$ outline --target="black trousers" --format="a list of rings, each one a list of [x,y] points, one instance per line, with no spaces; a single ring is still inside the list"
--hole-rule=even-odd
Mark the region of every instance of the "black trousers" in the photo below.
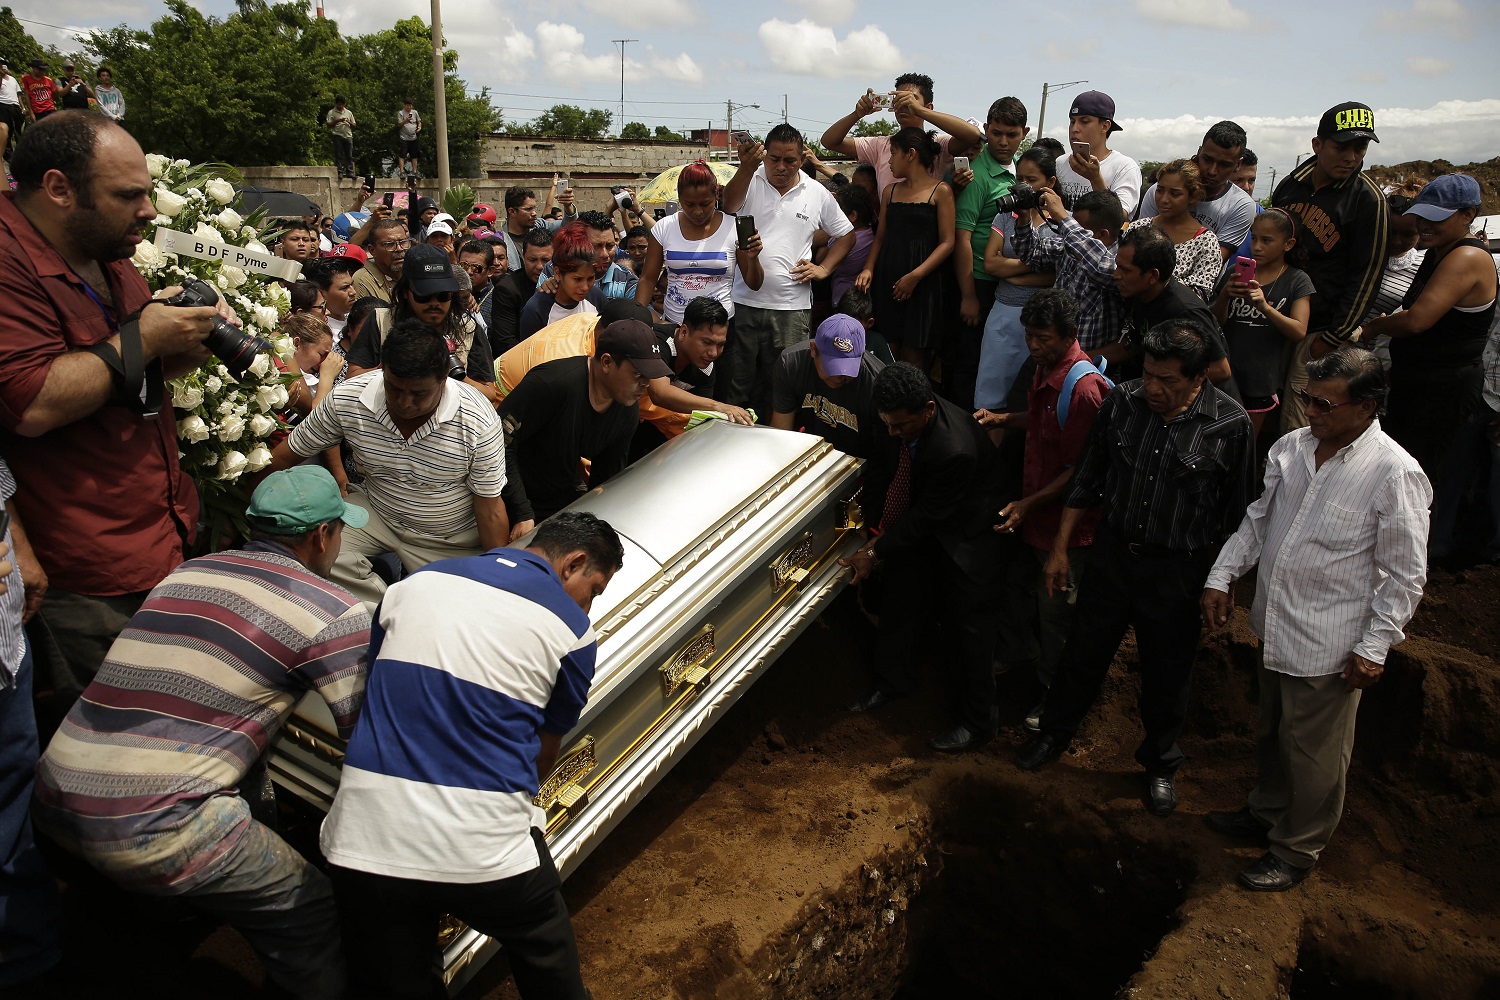
[[[558,876],[541,831],[532,829],[541,864],[530,872],[486,883],[461,884],[402,879],[331,866],[349,972],[350,996],[368,1000],[395,998],[447,999],[435,965],[439,917],[449,913],[502,943],[521,997],[587,1000],[589,994],[582,982],[577,946]]]
[[[963,322],[957,306],[952,310],[950,327],[941,349],[942,367],[942,395],[956,405],[970,411],[974,410],[974,399],[985,323],[994,304],[997,281],[974,278],[974,283],[979,304],[979,317],[977,326],[970,327]],[[955,281],[954,286],[954,302],[960,302]]]
[[[1146,734],[1134,757],[1152,775],[1172,775],[1185,759],[1177,743],[1184,725],[1188,702],[1190,676],[1200,637],[1199,603],[1204,583],[1218,552],[1213,546],[1195,552],[1132,554],[1126,545],[1110,534],[1101,533],[1091,551],[1088,571],[1080,585],[1077,607],[1077,626],[1063,654],[1040,719],[1042,732],[1067,742],[1073,738],[1094,703],[1127,627],[1134,626],[1140,659],[1141,687],[1138,707]]]
[[[944,664],[953,717],[976,732],[993,728],[996,697],[993,663],[1001,589],[998,577],[994,582],[975,581],[958,566],[938,544],[932,543],[921,551],[890,559],[882,570],[878,637],[874,660],[877,686],[893,694],[907,694],[915,685],[924,650],[920,647],[931,623],[938,622],[938,660]]]

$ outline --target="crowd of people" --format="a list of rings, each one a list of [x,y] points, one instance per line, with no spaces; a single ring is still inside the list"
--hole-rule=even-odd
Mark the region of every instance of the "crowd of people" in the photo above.
[[[108,115],[58,111],[27,129],[11,159],[17,190],[0,198],[0,479],[7,520],[0,646],[0,984],[40,974],[60,958],[56,886],[30,831],[131,892],[186,900],[243,932],[279,986],[303,997],[438,997],[432,947],[444,912],[502,941],[523,996],[585,996],[572,928],[532,800],[587,701],[598,646],[587,613],[624,558],[615,530],[569,503],[703,418],[817,435],[864,462],[864,537],[844,561],[875,633],[869,683],[847,707],[865,713],[907,697],[939,662],[953,718],[930,744],[944,753],[978,749],[999,731],[996,672],[1021,671],[1036,682],[1017,767],[1037,771],[1063,754],[1087,717],[1128,627],[1139,649],[1142,801],[1156,816],[1173,813],[1192,666],[1202,632],[1228,623],[1236,581],[1258,566],[1250,623],[1260,637],[1259,782],[1241,810],[1208,814],[1215,829],[1268,847],[1239,880],[1250,890],[1282,891],[1311,871],[1337,826],[1360,692],[1374,684],[1422,594],[1429,558],[1451,550],[1462,498],[1494,458],[1500,387],[1496,260],[1470,232],[1482,200],[1474,178],[1449,173],[1409,197],[1386,195],[1362,171],[1375,114],[1357,102],[1328,109],[1301,163],[1259,207],[1246,130],[1226,120],[1148,180],[1123,151],[1114,100],[1093,90],[1071,104],[1067,144],[1031,137],[1022,101],[996,99],[983,122],[934,110],[932,80],[907,73],[888,94],[864,93],[821,142],[859,163],[850,177],[817,160],[790,124],[739,145],[737,172],[723,187],[706,163],[681,170],[675,214],[647,216],[624,190],[590,210],[566,187],[508,190],[501,206],[454,219],[429,198],[376,199],[371,178],[326,230],[317,217],[277,221],[278,254],[301,264],[284,330],[296,345],[285,433],[250,500],[246,545],[193,559],[200,503],[182,468],[162,383],[205,362],[208,330],[228,309],[161,305],[128,260],[155,208],[143,151]],[[307,691],[324,699],[349,750],[315,865],[280,840],[263,760],[280,725]],[[857,121],[888,106],[900,127],[890,136],[849,138]],[[343,101],[327,121],[349,164]]]

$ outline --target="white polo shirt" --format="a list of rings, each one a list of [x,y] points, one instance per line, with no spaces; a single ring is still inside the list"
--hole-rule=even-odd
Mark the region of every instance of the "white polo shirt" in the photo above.
[[[477,390],[464,383],[444,379],[444,395],[434,415],[409,438],[403,436],[388,413],[382,371],[376,370],[344,381],[294,429],[287,443],[296,454],[310,458],[343,441],[350,445],[356,465],[365,476],[364,488],[374,509],[389,526],[443,539],[476,527],[472,497],[499,497],[506,482],[503,432],[493,407]]]
[[[752,176],[740,214],[753,216],[763,245],[759,258],[765,274],[760,290],[751,290],[736,267],[732,298],[735,303],[764,309],[787,310],[806,310],[811,308],[811,283],[799,283],[791,277],[791,270],[799,260],[812,260],[812,240],[815,230],[822,229],[834,240],[853,231],[853,227],[831,194],[821,184],[811,181],[799,170],[797,184],[783,196],[767,179],[763,165]]]

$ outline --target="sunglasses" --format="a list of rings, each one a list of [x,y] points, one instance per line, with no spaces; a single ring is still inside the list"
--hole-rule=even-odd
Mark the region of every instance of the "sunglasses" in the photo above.
[[[1357,401],[1348,401],[1335,403],[1325,398],[1311,395],[1305,389],[1295,389],[1294,394],[1303,404],[1307,411],[1321,415],[1325,415],[1340,407],[1354,405]]]
[[[435,300],[444,303],[450,302],[454,294],[452,291],[445,291],[437,292],[425,295],[412,291],[412,296],[417,302],[425,304]]]

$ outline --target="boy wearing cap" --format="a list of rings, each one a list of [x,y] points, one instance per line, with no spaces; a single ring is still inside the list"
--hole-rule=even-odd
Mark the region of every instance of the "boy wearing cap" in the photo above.
[[[1425,186],[1404,214],[1417,219],[1418,245],[1426,254],[1402,302],[1403,310],[1374,320],[1365,326],[1363,337],[1391,336],[1390,391],[1383,429],[1420,464],[1434,486],[1433,551],[1445,555],[1450,549],[1469,457],[1464,451],[1477,445],[1471,434],[1457,445],[1471,416],[1490,413],[1483,400],[1484,378],[1483,356],[1496,312],[1497,270],[1485,240],[1468,236],[1483,200],[1479,183],[1471,175],[1456,173],[1437,177]]]
[[[1271,205],[1289,212],[1298,220],[1298,241],[1287,260],[1307,274],[1314,286],[1307,336],[1296,349],[1281,398],[1283,433],[1308,425],[1297,391],[1305,388],[1307,360],[1325,355],[1354,337],[1382,281],[1387,258],[1389,212],[1383,192],[1361,172],[1369,141],[1377,141],[1373,111],[1366,105],[1348,101],[1324,112],[1312,143],[1313,156],[1291,172],[1274,190]]]
[[[149,895],[184,898],[239,930],[259,954],[271,980],[298,997],[334,1000],[343,994],[344,968],[332,889],[327,878],[251,814],[249,802],[237,792],[300,697],[313,690],[326,701],[342,737],[350,736],[364,697],[371,620],[357,598],[326,579],[340,550],[343,526],[364,525],[365,511],[344,502],[332,476],[319,466],[304,466],[271,475],[256,489],[247,513],[253,536],[244,548],[200,557],[179,565],[147,596],[39,761],[33,817],[39,829],[124,888]]]
[[[498,407],[519,478],[505,493],[513,522],[541,521],[565,507],[589,489],[604,482],[624,468],[632,436],[639,421],[639,402],[652,379],[672,377],[673,372],[663,359],[662,348],[650,326],[638,320],[618,320],[599,331],[593,356],[559,358],[531,368]],[[589,461],[587,477],[580,477],[580,458]]]
[[[1069,156],[1057,161],[1057,189],[1066,196],[1069,203],[1075,202],[1090,191],[1109,190],[1117,195],[1128,217],[1136,208],[1142,192],[1142,175],[1138,162],[1108,146],[1109,137],[1122,129],[1115,120],[1115,104],[1110,96],[1098,91],[1088,91],[1078,95],[1072,104],[1069,114]]]
[[[70,110],[87,110],[94,95],[87,83],[77,74],[74,63],[68,61],[63,64],[63,74],[56,86],[57,95],[63,109]]]
[[[886,366],[866,349],[865,325],[853,317],[840,313],[823,320],[812,339],[787,348],[781,354],[773,372],[773,410],[771,426],[785,430],[801,430],[820,435],[834,447],[852,456],[869,459],[878,456],[887,437],[874,402],[874,378]]]
[[[46,62],[39,58],[33,58],[30,62],[30,71],[21,77],[21,91],[24,97],[27,117],[33,124],[56,111],[56,83],[46,72]]]

